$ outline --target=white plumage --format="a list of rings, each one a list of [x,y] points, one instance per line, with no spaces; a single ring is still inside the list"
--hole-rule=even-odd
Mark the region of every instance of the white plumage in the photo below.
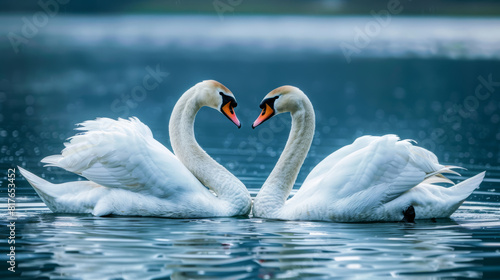
[[[268,107],[275,113],[269,115],[268,119],[276,113],[292,112],[292,129],[286,146],[278,162],[255,199],[253,212],[254,216],[290,220],[318,220],[346,222],[400,221],[404,216],[402,212],[410,206],[414,207],[417,219],[449,217],[479,185],[484,177],[485,171],[450,188],[442,187],[436,183],[452,183],[441,174],[446,173],[456,173],[450,169],[459,167],[441,165],[432,152],[414,145],[408,140],[401,141],[396,135],[374,136],[364,136],[357,139],[350,145],[344,147],[328,156],[311,171],[298,191],[291,199],[285,200],[292,188],[301,165],[309,149],[314,132],[314,111],[308,97],[296,87],[284,86],[273,91],[265,97],[263,103],[273,103]],[[264,112],[255,123],[257,125],[266,120]]]
[[[196,85],[183,95],[192,98],[181,98],[175,107],[183,107],[194,99],[199,106],[190,106],[191,110],[181,112],[192,116],[191,121],[183,124],[171,122],[172,142],[189,145],[198,149],[178,149],[179,153],[176,157],[171,151],[154,139],[150,129],[136,118],[114,120],[106,118],[100,118],[82,123],[78,129],[84,132],[70,138],[61,154],[47,157],[41,160],[49,166],[55,166],[80,175],[89,180],[57,184],[50,183],[21,168],[20,170],[50,209],[55,212],[68,213],[90,213],[97,216],[114,214],[121,215],[158,216],[179,218],[246,215],[250,210],[251,200],[245,186],[235,177],[206,154],[196,142],[192,133],[194,117],[201,106],[209,106],[218,109],[221,104],[206,104],[197,101],[221,99],[220,91],[234,100],[231,92],[217,81],[205,81]],[[215,179],[204,186],[195,175],[201,176],[193,169],[199,169],[200,162],[191,162],[185,165],[184,158],[199,158],[204,165],[203,170],[210,172]],[[231,196],[224,196],[225,187],[230,189]],[[217,181],[217,177],[223,178],[223,182]],[[180,137],[182,141],[176,139]]]

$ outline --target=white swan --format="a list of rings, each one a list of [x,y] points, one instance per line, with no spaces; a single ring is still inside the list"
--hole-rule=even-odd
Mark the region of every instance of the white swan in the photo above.
[[[279,113],[290,112],[292,117],[292,126],[288,141],[276,165],[254,200],[253,216],[258,217],[288,220],[317,220],[347,222],[400,221],[406,216],[419,219],[449,217],[484,179],[484,172],[449,188],[438,186],[433,183],[452,183],[440,173],[455,173],[449,169],[454,167],[440,165],[432,152],[413,145],[408,141],[400,141],[396,135],[386,135],[381,137],[369,136],[360,137],[351,144],[340,149],[327,157],[312,170],[298,191],[291,199],[287,200],[301,166],[309,150],[315,129],[315,116],[312,104],[307,97],[300,89],[290,86],[282,86],[268,93],[260,105],[262,112],[252,126],[254,128],[266,120]],[[411,217],[410,210],[414,210],[415,214]]]
[[[240,123],[233,110],[237,104],[231,91],[218,82],[210,80],[198,83],[183,94],[174,107],[169,124],[170,139],[175,155],[164,146],[154,139],[150,129],[136,118],[115,120],[103,118],[82,123],[78,130],[87,131],[72,138],[60,155],[46,157],[41,161],[51,166],[57,166],[85,177],[90,181],[79,181],[60,184],[52,184],[19,167],[20,172],[26,178],[49,208],[54,212],[63,213],[90,213],[96,216],[115,214],[120,215],[155,216],[182,218],[246,215],[250,212],[251,200],[249,193],[243,183],[209,156],[196,142],[193,127],[195,116],[201,107],[206,106],[219,110],[240,128]]]

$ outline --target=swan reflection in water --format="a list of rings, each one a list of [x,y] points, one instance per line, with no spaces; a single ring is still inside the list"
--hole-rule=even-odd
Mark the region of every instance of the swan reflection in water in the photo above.
[[[174,279],[203,278],[231,279],[242,278],[312,277],[357,276],[383,279],[391,276],[412,275],[420,276],[431,275],[445,277],[477,277],[481,275],[474,267],[480,265],[481,255],[476,246],[481,240],[473,237],[470,231],[450,219],[438,220],[438,223],[422,222],[415,224],[347,224],[316,222],[278,221],[274,220],[222,218],[192,220],[136,217],[118,217],[104,218],[76,215],[69,216],[50,214],[43,214],[27,218],[24,224],[22,244],[33,251],[32,259],[23,261],[23,272],[40,276],[78,275],[84,278],[118,277],[121,273],[130,277],[150,278],[167,277]]]

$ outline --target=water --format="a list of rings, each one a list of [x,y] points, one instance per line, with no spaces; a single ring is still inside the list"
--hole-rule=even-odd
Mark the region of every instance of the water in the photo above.
[[[309,171],[324,157],[362,135],[394,133],[403,138],[415,139],[423,146],[435,152],[442,162],[467,167],[462,173],[465,179],[486,169],[486,180],[450,219],[418,222],[413,225],[393,223],[356,224],[275,221],[252,218],[168,219],[144,217],[112,217],[98,218],[85,215],[63,215],[51,213],[20,174],[16,172],[16,274],[7,271],[7,239],[1,239],[0,272],[2,279],[179,279],[263,279],[399,278],[408,279],[471,278],[495,279],[500,269],[500,101],[497,83],[500,79],[499,19],[419,18],[397,18],[348,62],[339,47],[341,42],[350,42],[355,28],[364,26],[372,18],[354,17],[227,17],[221,22],[217,17],[195,16],[159,17],[55,17],[15,54],[5,36],[9,32],[20,32],[22,22],[19,16],[0,17],[0,48],[5,55],[0,55],[0,195],[7,198],[7,170],[19,165],[53,182],[69,181],[78,177],[55,168],[44,168],[39,161],[45,156],[60,152],[64,140],[74,134],[74,124],[98,117],[138,117],[152,129],[156,139],[169,147],[167,127],[170,112],[181,93],[198,81],[211,78],[221,81],[233,91],[239,104],[236,111],[244,127],[239,130],[212,109],[202,109],[195,124],[196,137],[207,152],[242,180],[254,196],[271,170],[284,146],[290,125],[290,116],[279,116],[254,130],[249,127],[259,113],[258,103],[267,92],[283,84],[297,85],[309,95],[317,113],[317,128],[313,145],[296,183],[296,190]],[[144,93],[133,91],[150,71],[158,71],[157,87]],[[7,204],[5,198],[0,205],[2,236],[7,236]],[[489,92],[480,79],[494,81]],[[480,96],[475,91],[482,84]],[[464,178],[451,176],[457,182]]]
[[[311,222],[289,222],[255,219],[220,218],[195,220],[128,217],[99,218],[77,215],[56,215],[50,213],[40,204],[26,206],[28,212],[37,211],[20,219],[23,246],[16,252],[21,260],[18,268],[26,278],[42,277],[98,279],[102,278],[125,279],[159,279],[170,276],[174,279],[247,279],[295,278],[330,279],[334,277],[351,277],[385,279],[392,277],[469,277],[492,276],[499,268],[500,253],[498,240],[499,210],[486,207],[476,216],[469,214],[471,205],[460,210],[456,219],[433,222],[420,222],[414,225],[398,224],[346,224]]]

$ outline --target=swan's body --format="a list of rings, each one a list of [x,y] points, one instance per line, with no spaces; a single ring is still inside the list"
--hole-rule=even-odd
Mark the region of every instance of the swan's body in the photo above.
[[[232,109],[236,104],[232,93],[220,83],[213,81],[205,81],[196,85],[183,94],[174,108],[169,125],[171,143],[176,155],[154,139],[150,129],[136,118],[115,120],[104,118],[84,122],[78,129],[86,132],[73,137],[61,154],[44,158],[42,162],[65,169],[87,178],[90,181],[79,181],[60,184],[52,184],[21,168],[21,172],[52,211],[60,213],[90,213],[96,216],[115,214],[121,215],[156,216],[181,218],[247,215],[251,206],[250,196],[245,186],[233,175],[204,152],[194,138],[193,125],[196,114],[203,105],[219,109],[239,127],[239,123]]]
[[[254,200],[253,215],[259,217],[289,220],[317,220],[345,222],[401,221],[404,217],[403,212],[410,207],[414,207],[417,219],[449,217],[484,179],[484,172],[449,188],[440,186],[434,183],[452,183],[440,173],[450,173],[452,168],[439,164],[437,158],[432,152],[413,145],[408,140],[400,141],[396,135],[386,135],[381,137],[369,136],[360,137],[352,144],[344,147],[327,157],[313,169],[297,192],[291,199],[287,200],[301,166],[309,150],[314,135],[315,119],[313,107],[306,95],[296,87],[285,86],[274,90],[266,96],[261,104],[262,114],[255,122],[253,128],[278,113],[290,112],[292,116],[292,128],[285,148],[276,165]]]

